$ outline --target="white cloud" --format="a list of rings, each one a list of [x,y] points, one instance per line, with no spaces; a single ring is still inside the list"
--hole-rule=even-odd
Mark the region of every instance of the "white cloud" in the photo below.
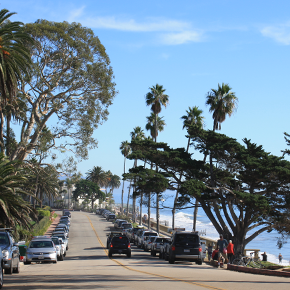
[[[133,19],[118,19],[114,17],[98,17],[85,20],[86,24],[93,28],[97,28],[112,29],[125,31],[138,32],[143,32],[166,31],[181,31],[190,27],[190,24],[186,22],[173,20],[161,19],[149,19],[145,22],[137,22]]]
[[[280,43],[284,44],[285,45],[290,45],[290,22],[287,22],[287,23],[275,26],[270,26],[264,27],[261,31],[262,35],[269,37]]]
[[[68,18],[68,22],[76,22],[79,17],[81,17],[84,13],[83,14],[85,7],[86,6],[82,6],[81,8],[70,11]]]
[[[163,34],[161,37],[161,41],[163,44],[172,45],[178,45],[190,42],[200,42],[202,39],[202,34],[198,32],[194,31],[184,31],[182,32],[177,33],[173,33]]]

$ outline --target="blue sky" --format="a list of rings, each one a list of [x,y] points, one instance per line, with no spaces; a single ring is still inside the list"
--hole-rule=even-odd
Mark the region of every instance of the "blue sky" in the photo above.
[[[99,166],[121,176],[123,172],[123,157],[120,152],[119,147],[122,141],[130,140],[130,132],[137,126],[141,126],[145,131],[146,117],[150,115],[150,107],[146,107],[145,96],[151,87],[157,83],[163,85],[170,98],[170,102],[167,108],[163,108],[160,116],[164,116],[166,124],[165,130],[159,134],[158,141],[166,142],[172,147],[185,147],[187,143],[180,118],[189,107],[198,106],[204,113],[206,129],[212,129],[213,119],[205,104],[207,92],[212,88],[217,88],[219,82],[229,83],[239,100],[237,111],[223,123],[221,132],[240,141],[245,137],[264,147],[267,151],[279,156],[286,147],[283,135],[285,131],[290,133],[289,114],[290,101],[288,88],[290,60],[289,54],[290,36],[290,1],[247,0],[241,1],[219,0],[139,1],[114,0],[100,1],[81,1],[5,0],[0,2],[0,7],[18,13],[11,19],[27,23],[42,19],[59,22],[63,21],[79,22],[84,26],[91,28],[105,46],[113,67],[118,94],[109,110],[110,114],[107,121],[95,131],[94,136],[98,139],[99,147],[89,152],[89,159],[79,163],[78,169],[84,174],[94,166]]]

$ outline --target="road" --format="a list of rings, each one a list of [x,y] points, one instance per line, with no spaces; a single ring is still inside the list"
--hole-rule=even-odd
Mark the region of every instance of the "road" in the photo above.
[[[50,289],[111,289],[146,290],[150,289],[183,290],[191,289],[202,290],[208,289],[245,290],[258,289],[269,290],[277,287],[281,290],[289,290],[290,278],[248,274],[235,272],[227,270],[214,268],[205,264],[201,266],[191,263],[180,262],[172,265],[167,262],[156,257],[152,257],[149,253],[132,246],[132,258],[128,258],[124,255],[113,255],[112,259],[108,258],[106,248],[106,235],[112,224],[106,221],[101,217],[94,214],[80,212],[73,212],[70,231],[69,248],[65,260],[54,264],[34,264],[21,266],[21,274],[4,275],[4,289],[39,289],[43,290]]]

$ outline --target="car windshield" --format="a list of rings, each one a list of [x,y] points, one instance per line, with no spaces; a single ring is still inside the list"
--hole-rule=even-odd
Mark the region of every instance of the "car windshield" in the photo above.
[[[175,238],[176,245],[186,245],[191,246],[195,245],[199,243],[199,237],[197,235],[187,234],[179,234],[181,235],[176,235],[176,240]]]
[[[9,239],[6,233],[0,233],[0,246],[4,246],[9,245]]]
[[[53,245],[52,241],[32,241],[30,244],[29,248],[52,248],[53,246]]]
[[[130,224],[124,224],[122,225],[124,229],[132,228],[132,225]]]
[[[55,245],[60,245],[60,242],[58,238],[52,238],[52,242],[53,241]]]
[[[64,240],[67,238],[63,235],[54,235],[61,238]]]

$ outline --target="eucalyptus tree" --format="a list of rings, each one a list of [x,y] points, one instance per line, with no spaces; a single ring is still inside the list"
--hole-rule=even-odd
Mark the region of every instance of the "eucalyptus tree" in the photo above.
[[[134,130],[130,133],[131,137],[131,141],[134,140],[141,140],[145,138],[145,135],[143,129],[139,126],[138,126],[133,129]],[[136,218],[136,196],[133,192],[133,213],[132,211],[133,222],[135,222]],[[137,167],[137,159],[135,159],[134,162],[134,167]],[[131,187],[131,181],[130,183],[130,187]],[[129,190],[130,193],[130,188]]]
[[[156,84],[156,86],[151,86],[153,87],[149,88],[150,90],[151,91],[146,94],[146,102],[147,106],[151,106],[151,110],[155,115],[155,124],[157,124],[157,121],[158,115],[161,111],[162,106],[166,107],[169,102],[169,96],[165,93],[166,89],[164,89],[162,85]],[[159,232],[159,195],[157,192],[156,197],[156,211],[157,229],[158,234]],[[155,142],[157,142],[158,128],[159,127],[155,126]],[[158,171],[158,166],[156,166],[156,171]]]
[[[44,20],[39,20],[34,23],[26,24],[24,28],[25,32],[30,34],[36,43],[29,46],[32,57],[32,71],[30,79],[24,79],[19,86],[19,98],[23,103],[23,114],[18,121],[20,135],[16,138],[18,142],[15,150],[9,154],[11,160],[17,159],[22,160],[26,159],[29,154],[34,154],[34,149],[44,127],[48,127],[51,131],[54,149],[58,149],[62,152],[68,150],[73,152],[77,158],[84,159],[88,157],[88,150],[97,147],[97,141],[93,136],[95,129],[107,119],[109,106],[111,105],[116,93],[113,73],[109,58],[104,47],[97,36],[95,36],[92,30],[84,27],[77,23],[70,24],[66,22],[61,23]],[[0,143],[5,141],[0,137]]]
[[[121,152],[124,157],[124,175],[126,172],[126,162],[127,156],[131,153],[131,149],[130,145],[128,141],[122,141],[120,147]],[[123,182],[121,198],[121,211],[122,215],[124,213],[123,206],[124,190],[124,185],[125,181],[123,177]]]
[[[31,57],[29,49],[24,45],[29,42],[33,44],[33,40],[29,34],[23,31],[23,22],[18,22],[9,21],[9,18],[16,13],[11,13],[6,9],[2,9],[0,12],[0,123],[0,148],[3,153],[5,149],[5,143],[7,144],[6,149],[6,155],[9,155],[10,143],[10,122],[13,117],[17,118],[19,107],[19,103],[17,97],[17,92],[18,82],[24,78],[25,76],[28,77],[31,70]],[[6,118],[6,136],[4,136],[4,121]]]

